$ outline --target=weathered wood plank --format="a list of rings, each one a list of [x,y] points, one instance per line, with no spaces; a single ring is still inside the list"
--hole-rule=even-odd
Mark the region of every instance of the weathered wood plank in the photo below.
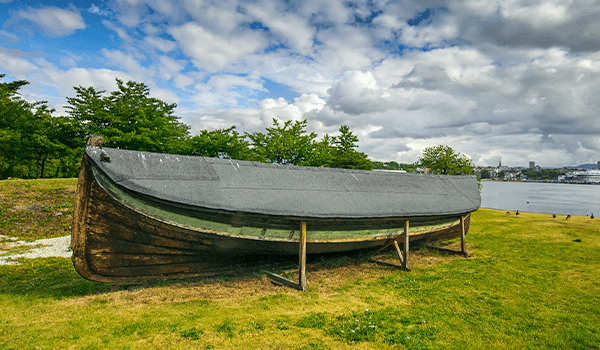
[[[116,243],[117,238],[100,234],[88,235],[87,242],[87,246],[88,250],[91,255],[105,253],[105,254],[112,253],[146,254],[168,254],[191,255],[198,254],[199,250],[195,249],[178,249],[162,247],[158,247],[154,245],[145,244],[121,240],[120,242]]]
[[[149,270],[156,266],[163,265],[168,265],[192,263],[201,265],[208,268],[212,265],[217,265],[215,260],[222,260],[224,265],[228,262],[221,259],[214,259],[213,261],[207,262],[208,258],[201,255],[171,255],[149,254],[145,255],[135,254],[112,253],[110,254],[99,254],[95,255],[93,265],[96,266],[100,265],[108,268],[129,267],[147,267]]]
[[[268,272],[266,274],[268,277],[273,283],[288,287],[290,287],[301,291],[305,291],[306,287],[301,285],[301,284],[285,278],[276,274]]]

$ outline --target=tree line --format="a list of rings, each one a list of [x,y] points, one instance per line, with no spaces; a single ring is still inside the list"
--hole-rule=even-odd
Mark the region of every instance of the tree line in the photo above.
[[[340,125],[338,136],[325,135],[318,140],[316,132],[307,133],[307,120],[282,122],[273,118],[273,124],[263,132],[239,133],[234,126],[222,129],[200,131],[198,135],[191,135],[188,127],[174,113],[176,106],[149,96],[149,88],[143,83],[116,79],[117,89],[109,94],[91,87],[74,86],[75,96],[67,98],[66,116],[54,116],[55,110],[48,107],[47,101],[27,102],[19,95],[19,90],[30,82],[22,80],[6,83],[1,81],[5,75],[0,73],[0,179],[15,178],[73,177],[77,175],[87,138],[92,135],[104,137],[104,146],[132,150],[248,160],[271,163],[373,170],[374,166],[365,153],[357,151],[358,138],[347,125]]]

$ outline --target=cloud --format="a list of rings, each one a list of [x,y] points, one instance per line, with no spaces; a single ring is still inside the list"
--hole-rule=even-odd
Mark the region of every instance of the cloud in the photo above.
[[[155,74],[155,69],[152,67],[147,68],[140,63],[140,61],[130,54],[128,54],[118,50],[112,50],[102,49],[101,51],[104,56],[108,59],[110,65],[123,69],[131,75],[141,82],[145,82],[147,80],[152,78]]]
[[[111,22],[107,20],[103,20],[101,23],[107,28],[111,30],[116,32],[119,37],[120,38],[125,41],[132,41],[132,39],[129,35],[126,30],[117,26]]]
[[[261,80],[256,77],[248,76],[241,76],[225,74],[211,76],[206,83],[197,84],[195,87],[196,94],[194,95],[193,100],[200,109],[210,109],[226,107],[234,107],[238,105],[238,98],[254,95],[256,91],[266,91],[263,86]]]
[[[10,43],[15,43],[21,40],[21,38],[17,35],[13,33],[9,32],[5,30],[0,30],[0,36],[4,37],[4,41]]]
[[[223,36],[209,31],[201,26],[193,22],[189,22],[181,26],[170,28],[168,31],[173,37],[186,55],[191,58],[193,62],[198,68],[214,72],[224,68],[234,63],[238,63],[247,55],[251,55],[258,52],[260,49],[265,47],[267,43],[266,39],[259,33],[248,31],[241,31],[227,36]]]
[[[245,4],[244,8],[247,12],[264,26],[280,40],[297,52],[304,55],[310,54],[312,50],[313,38],[317,31],[308,23],[308,19],[297,14],[284,11],[279,4],[274,1],[263,1],[255,4]]]
[[[94,4],[93,4],[88,8],[88,12],[94,14],[102,16],[105,16],[109,15],[109,11],[105,10],[106,9],[101,9],[97,6]]]
[[[156,48],[166,53],[172,51],[176,48],[176,44],[174,41],[162,39],[162,38],[146,36],[144,39],[147,43]]]
[[[199,0],[182,0],[182,6],[197,24],[209,31],[226,35],[234,31],[239,25],[248,20],[247,16],[243,14],[239,11],[240,2],[233,0],[225,0],[214,2],[210,2]]]
[[[449,1],[450,12],[456,14],[459,36],[478,45],[489,43],[500,46],[542,48],[565,47],[574,52],[594,52],[600,50],[600,21],[598,17],[600,6],[597,1],[587,0],[580,1],[555,1],[521,2],[504,1],[486,5],[487,9],[473,5],[474,1],[463,3],[456,1]]]
[[[17,56],[24,53],[18,50],[10,50],[0,47],[0,65],[4,72],[8,72],[12,75],[19,79],[23,79],[32,72],[36,71],[38,67],[34,64],[25,59]]]
[[[52,7],[32,8],[28,6],[27,10],[19,10],[16,15],[16,18],[26,19],[38,25],[47,35],[56,37],[69,35],[73,33],[78,29],[85,29],[86,26],[82,17],[78,11],[69,9],[69,10]]]

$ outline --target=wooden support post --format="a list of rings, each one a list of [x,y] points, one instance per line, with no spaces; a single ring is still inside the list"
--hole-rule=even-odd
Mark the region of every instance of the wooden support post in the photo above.
[[[302,221],[301,224],[300,236],[299,259],[299,283],[302,291],[306,291],[307,287],[305,266],[306,264],[306,222]],[[464,235],[464,229],[463,231],[463,237]]]
[[[299,247],[299,282],[297,283],[281,276],[273,273],[267,272],[266,275],[270,278],[272,282],[277,284],[293,288],[302,291],[307,291],[306,270],[306,245],[307,237],[306,226],[306,222],[301,222],[300,232]]]
[[[406,220],[404,226],[404,244],[403,249],[404,247],[404,253],[402,265],[404,270],[409,271],[408,265],[409,251],[409,220]]]
[[[465,255],[469,255],[466,253],[465,242],[465,231],[464,220],[465,218],[462,214],[460,219],[461,235],[461,252]]]
[[[370,258],[371,261],[382,265],[390,266],[402,269],[406,271],[410,271],[410,268],[408,267],[409,243],[409,233],[408,235],[409,227],[409,221],[406,219],[404,227],[404,233],[398,236],[391,242],[387,244],[383,247],[373,253]],[[372,256],[373,255],[378,253],[382,250],[386,248],[391,245],[394,245],[396,252],[397,256],[401,263],[400,265],[393,263],[380,260]],[[401,238],[404,238],[403,244],[403,248],[404,252],[401,251],[397,241]]]
[[[466,216],[461,215],[460,220],[461,239],[460,246],[460,250],[455,250],[446,248],[438,247],[427,245],[427,248],[436,250],[445,253],[449,254],[462,255],[465,257],[470,257],[470,255],[466,252],[465,237],[466,234],[465,229],[465,220]],[[471,214],[466,214],[469,215]]]

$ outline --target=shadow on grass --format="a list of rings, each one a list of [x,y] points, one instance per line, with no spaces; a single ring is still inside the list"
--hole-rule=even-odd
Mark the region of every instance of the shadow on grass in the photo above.
[[[128,290],[135,290],[179,284],[218,283],[235,281],[236,279],[251,276],[262,276],[267,271],[278,273],[285,273],[298,268],[297,257],[258,262],[251,268],[235,274],[224,274],[212,276],[174,280],[152,281],[133,283],[106,283],[89,281],[80,276],[74,268],[70,258],[54,258],[18,259],[18,265],[8,265],[0,266],[0,294],[40,298],[61,299]],[[356,251],[343,254],[328,254],[309,257],[308,270],[319,270],[363,263],[367,262],[368,251]]]
[[[128,290],[135,290],[180,284],[216,284],[224,282],[230,282],[250,276],[263,276],[267,271],[287,275],[297,273],[298,265],[298,257],[273,257],[268,260],[257,260],[250,263],[248,267],[234,274],[223,274],[203,277],[174,280],[148,281],[133,283],[111,283],[95,282],[84,279],[75,270],[70,258],[54,258],[18,259],[19,265],[8,265],[0,266],[0,294],[24,296],[39,298],[61,299]],[[309,255],[307,261],[307,270],[315,271],[365,263],[369,262],[369,254],[373,250],[357,250],[350,252]],[[413,245],[411,251],[418,252],[421,257],[434,256],[439,257],[444,254],[426,248],[422,245]],[[379,253],[391,260],[398,259],[390,248]]]
[[[174,280],[152,281],[133,283],[106,283],[89,281],[80,276],[74,268],[70,258],[39,258],[37,259],[18,259],[18,265],[8,265],[0,266],[0,294],[39,298],[62,299],[104,293],[109,293],[124,290],[136,290],[177,284],[220,283],[250,276],[262,276],[267,271],[281,272],[290,269],[297,268],[297,258],[289,259],[279,259],[257,263],[251,268],[235,274],[224,274],[212,276]],[[352,254],[348,256],[321,256],[313,259],[316,266],[325,267],[331,267],[360,262],[361,254]]]

